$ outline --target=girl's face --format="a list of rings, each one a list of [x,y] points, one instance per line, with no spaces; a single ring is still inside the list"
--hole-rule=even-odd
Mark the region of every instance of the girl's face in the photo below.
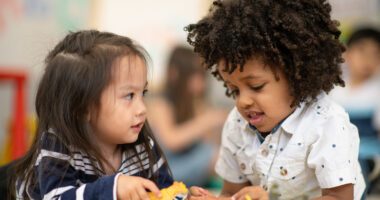
[[[193,97],[199,97],[203,95],[205,91],[206,87],[206,79],[205,75],[201,72],[194,72],[196,73],[192,74],[188,81],[188,86],[187,86],[189,91]]]
[[[146,92],[147,84],[147,69],[142,59],[137,56],[124,56],[113,67],[112,78],[111,83],[106,87],[101,96],[99,109],[94,113],[90,113],[90,123],[95,133],[97,140],[107,144],[119,144],[132,143],[136,141],[146,119],[146,109],[144,101],[144,93]]]
[[[235,98],[235,103],[240,113],[247,121],[261,132],[270,132],[275,126],[289,115],[295,109],[290,107],[293,100],[293,98],[290,94],[288,83],[283,73],[278,73],[279,80],[276,80],[275,76],[268,65],[267,67],[260,59],[249,59],[244,66],[244,71],[241,73],[238,67],[231,75],[227,72],[223,72],[224,65],[224,61],[218,62],[218,70],[230,91],[231,91]]]

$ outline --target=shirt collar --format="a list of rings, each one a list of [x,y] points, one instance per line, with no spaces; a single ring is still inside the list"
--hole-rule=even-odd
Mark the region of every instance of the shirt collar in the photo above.
[[[294,134],[298,125],[299,125],[300,119],[299,119],[307,103],[303,102],[293,111],[293,113],[289,115],[289,116],[273,129],[271,133],[275,133],[279,128],[281,128],[286,132],[290,134]],[[238,124],[242,130],[247,130],[249,129],[256,130],[256,128],[252,126],[243,118],[239,112],[237,112],[238,114],[237,119],[236,119]]]

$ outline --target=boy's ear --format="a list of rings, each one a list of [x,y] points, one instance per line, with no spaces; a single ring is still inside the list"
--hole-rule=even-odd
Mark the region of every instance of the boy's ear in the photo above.
[[[350,50],[347,49],[346,51],[342,53],[342,56],[345,61],[347,61],[349,52],[348,51]]]

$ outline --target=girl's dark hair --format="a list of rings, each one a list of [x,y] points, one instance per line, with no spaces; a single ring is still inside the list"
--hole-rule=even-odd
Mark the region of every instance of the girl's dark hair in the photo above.
[[[337,27],[338,22],[330,19],[331,5],[325,0],[215,0],[209,14],[195,24],[188,25],[185,29],[188,33],[187,41],[194,47],[194,51],[200,54],[205,60],[205,64],[209,69],[213,69],[213,74],[220,79],[220,75],[213,66],[223,59],[227,62],[225,70],[231,73],[239,66],[241,71],[248,58],[257,57],[262,58],[265,64],[269,65],[274,73],[279,69],[284,72],[289,83],[289,88],[294,99],[293,106],[310,98],[314,100],[321,91],[329,92],[335,84],[344,86],[344,82],[341,78],[341,70],[339,65],[343,62],[341,55],[345,48],[338,40],[340,33]]]
[[[99,149],[92,142],[92,134],[86,118],[90,108],[99,109],[101,93],[110,84],[113,74],[115,62],[123,56],[138,57],[148,64],[148,53],[140,46],[127,37],[121,36],[106,32],[101,32],[94,30],[87,30],[70,33],[61,41],[56,46],[48,55],[45,60],[46,66],[44,74],[39,84],[35,103],[38,121],[38,124],[36,136],[30,149],[25,156],[21,158],[16,168],[16,174],[11,187],[16,186],[16,180],[19,178],[27,183],[31,185],[38,184],[35,179],[34,164],[40,151],[46,137],[42,136],[51,128],[54,130],[55,140],[49,139],[50,145],[54,148],[61,148],[61,150],[69,150],[68,154],[73,156],[72,148],[82,151],[88,154],[93,165],[98,161],[103,161],[107,165],[111,166],[101,154]],[[143,144],[149,156],[150,170],[153,169],[153,165],[157,156],[154,151],[150,151],[152,148],[150,139],[158,145],[149,127],[148,122],[146,122],[135,143],[121,145],[121,149],[132,151],[137,155],[136,144]],[[149,174],[145,174],[146,178],[151,175],[151,179],[157,183],[157,175],[150,171]],[[161,149],[156,145],[159,153],[163,156]],[[103,173],[100,171],[96,173],[100,176]],[[102,162],[98,162],[104,170]],[[143,166],[140,159],[141,168]]]
[[[164,93],[167,99],[173,104],[176,123],[180,123],[186,121],[194,116],[194,98],[189,90],[189,80],[193,75],[198,73],[205,76],[205,73],[201,66],[201,60],[199,56],[195,53],[190,48],[182,46],[178,46],[173,49],[170,55],[167,68],[167,80],[165,86]]]

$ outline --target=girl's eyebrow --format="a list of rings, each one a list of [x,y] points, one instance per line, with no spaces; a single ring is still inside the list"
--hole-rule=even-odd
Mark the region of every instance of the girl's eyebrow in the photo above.
[[[126,84],[121,87],[119,88],[123,90],[127,90],[131,89],[134,90],[138,90],[141,88],[136,85],[130,84]],[[144,89],[148,87],[148,82],[146,82],[144,86]]]

